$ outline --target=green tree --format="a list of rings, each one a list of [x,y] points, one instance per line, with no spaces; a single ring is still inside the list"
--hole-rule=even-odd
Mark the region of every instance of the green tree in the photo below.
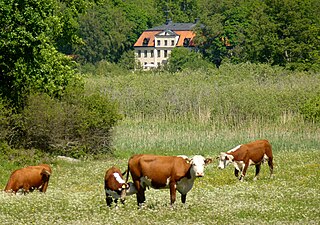
[[[102,0],[80,15],[79,24],[79,30],[80,36],[83,40],[83,44],[77,47],[76,53],[80,55],[84,63],[88,62],[95,63],[104,60],[111,62],[117,62],[121,59],[122,54],[129,50],[132,50],[135,42],[143,31],[148,28],[153,26],[158,17],[152,0],[147,1],[133,0],[124,1],[110,0]]]
[[[201,54],[183,47],[178,47],[180,48],[174,48],[172,51],[168,60],[168,69],[170,72],[174,72],[181,71],[187,69],[192,69],[209,68],[210,66],[209,62],[208,62],[204,59],[203,58]]]
[[[319,16],[320,2],[316,0],[265,0],[268,7],[267,12],[270,18],[276,27],[276,33],[277,40],[273,43],[275,55],[273,56],[274,64],[285,66],[291,69],[302,69],[302,70],[319,67],[320,61],[320,20]]]
[[[160,18],[159,23],[164,23],[166,19],[170,19],[175,22],[194,22],[195,19],[199,17],[199,13],[198,0],[175,0],[167,1],[159,0],[155,0],[157,11],[162,15]]]
[[[53,14],[56,6],[54,0],[28,0],[24,1],[12,0],[4,0],[0,2],[0,69],[0,95],[9,100],[15,106],[19,108],[23,108],[27,96],[32,92],[44,92],[52,96],[61,96],[66,86],[71,83],[77,80],[77,74],[75,73],[71,59],[60,53],[56,50],[54,40],[57,34],[60,34],[61,28],[60,17]]]
[[[256,0],[216,1],[200,0],[201,16],[201,21],[205,26],[200,29],[198,33],[200,48],[204,55],[212,61],[220,60],[224,58],[227,58],[234,62],[249,62],[268,63],[272,65],[280,65],[292,69],[299,69],[303,70],[314,69],[319,69],[320,61],[320,25],[319,12],[320,5],[319,1],[313,0],[270,0],[262,1]]]

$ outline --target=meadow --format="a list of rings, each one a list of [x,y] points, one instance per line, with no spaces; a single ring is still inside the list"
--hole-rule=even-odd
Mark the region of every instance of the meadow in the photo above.
[[[98,159],[87,157],[76,163],[59,160],[53,157],[46,161],[52,165],[53,171],[47,192],[43,194],[36,191],[27,195],[10,195],[0,192],[0,224],[189,224],[320,224],[320,159],[320,124],[305,120],[299,111],[304,102],[320,93],[318,74],[294,73],[266,66],[241,65],[236,67],[226,66],[214,71],[187,72],[170,75],[157,73],[117,75],[103,74],[88,77],[86,85],[88,93],[96,91],[108,95],[117,102],[124,117],[113,130],[113,152]],[[262,138],[269,140],[273,147],[275,177],[269,180],[269,170],[267,165],[262,166],[260,179],[253,182],[254,168],[249,168],[244,182],[239,182],[234,176],[232,166],[218,171],[216,160],[206,168],[204,177],[196,180],[193,189],[188,193],[186,206],[181,203],[179,193],[174,207],[170,208],[169,190],[157,190],[151,189],[146,191],[146,203],[144,209],[138,209],[135,196],[128,196],[125,206],[120,204],[117,209],[106,207],[103,181],[105,170],[113,165],[119,166],[123,172],[126,168],[128,158],[134,153],[149,153],[165,155],[175,155],[184,154],[190,156],[198,154],[214,158],[222,151],[226,151],[239,144]],[[0,161],[0,187],[4,188],[11,171],[24,165],[12,161]]]

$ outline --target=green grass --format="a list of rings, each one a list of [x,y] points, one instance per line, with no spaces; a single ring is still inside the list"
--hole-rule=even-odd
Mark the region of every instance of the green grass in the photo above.
[[[10,195],[0,192],[0,224],[320,224],[320,129],[319,124],[304,121],[298,110],[305,101],[319,94],[319,76],[313,74],[288,72],[280,68],[258,65],[242,64],[237,66],[226,64],[219,69],[206,72],[199,71],[174,74],[129,74],[106,77],[88,77],[85,89],[90,93],[97,90],[101,93],[109,95],[118,102],[120,110],[124,115],[124,120],[120,121],[113,131],[113,154],[98,160],[87,159],[78,163],[71,163],[49,159],[54,170],[46,194],[36,192],[26,195]],[[147,202],[142,210],[137,209],[135,196],[129,196],[125,205],[120,205],[118,209],[106,207],[103,185],[104,174],[107,168],[116,165],[123,171],[127,168],[127,160],[132,154],[147,153],[166,155],[191,155],[199,154],[214,158],[222,151],[226,151],[236,146],[257,139],[268,139],[273,147],[275,170],[274,179],[269,179],[269,170],[266,164],[262,166],[260,180],[253,181],[254,167],[250,167],[244,182],[239,182],[234,176],[232,166],[218,171],[216,162],[207,166],[205,177],[196,180],[193,189],[188,193],[186,206],[181,203],[179,194],[174,208],[170,208],[169,190],[157,190],[151,189],[146,192]],[[19,158],[9,161],[7,156],[0,154],[0,188],[4,188],[11,172],[31,161],[28,157],[21,164]]]
[[[103,179],[105,170],[115,164],[123,170],[126,168],[126,159],[120,159],[110,158],[109,160],[87,161],[76,163],[57,161],[53,164],[53,174],[46,194],[35,192],[25,196],[21,195],[12,196],[4,193],[0,193],[0,224],[112,224],[261,224],[319,224],[320,220],[319,208],[320,202],[320,165],[318,157],[320,151],[283,151],[274,153],[275,161],[275,175],[274,179],[269,179],[269,171],[266,164],[262,166],[260,180],[253,182],[254,168],[250,167],[245,182],[241,183],[233,176],[233,168],[229,167],[224,170],[217,170],[217,162],[207,166],[205,177],[196,180],[194,187],[188,195],[186,207],[181,204],[179,194],[174,208],[170,209],[169,190],[157,190],[151,189],[146,192],[147,203],[141,211],[137,209],[135,196],[127,197],[126,205],[119,205],[118,209],[106,207],[103,186]]]

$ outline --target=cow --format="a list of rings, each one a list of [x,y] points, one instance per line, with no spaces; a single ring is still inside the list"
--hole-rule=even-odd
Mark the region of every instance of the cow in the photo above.
[[[183,156],[164,156],[144,154],[138,154],[131,157],[128,162],[128,172],[126,180],[128,180],[129,175],[129,171],[137,191],[136,195],[138,207],[141,207],[145,201],[145,191],[148,186],[157,189],[170,189],[170,204],[172,207],[176,199],[176,190],[181,194],[181,199],[182,203],[185,203],[187,194],[191,189],[193,187],[194,181],[197,177],[204,177],[204,166],[212,162],[212,159],[202,157],[204,156],[197,155],[190,159]]]
[[[273,175],[273,161],[272,148],[268,140],[257,140],[246,144],[239,145],[232,149],[226,152],[221,152],[219,158],[218,156],[219,162],[218,168],[223,169],[228,165],[232,163],[235,168],[235,172],[234,173],[237,178],[241,181],[243,181],[246,174],[247,168],[248,170],[249,165],[255,165],[256,169],[254,180],[257,180],[260,170],[261,165],[264,161],[268,161],[270,172],[271,179]],[[239,178],[239,170],[241,174]]]
[[[106,200],[107,206],[111,207],[113,201],[117,206],[118,199],[120,199],[121,203],[124,204],[126,195],[131,195],[136,193],[136,190],[132,182],[127,183],[123,180],[123,176],[127,171],[123,173],[121,173],[120,169],[114,166],[113,166],[106,171],[104,181],[104,187],[106,195]]]
[[[25,194],[33,191],[33,190],[37,189],[41,192],[45,193],[47,189],[49,181],[49,179],[52,173],[52,170],[50,166],[46,164],[39,164],[41,165],[33,166],[29,166],[24,168],[18,169],[11,173],[10,177],[4,190],[6,192],[11,192],[15,194],[16,194],[21,188],[24,193]]]

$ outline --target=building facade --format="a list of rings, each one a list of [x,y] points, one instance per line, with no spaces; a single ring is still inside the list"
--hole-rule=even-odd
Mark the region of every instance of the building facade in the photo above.
[[[168,58],[170,55],[173,48],[177,47],[181,47],[194,48],[194,40],[195,34],[193,30],[197,24],[197,20],[193,23],[174,23],[169,20],[164,24],[160,26],[149,29],[143,32],[134,45],[135,55],[136,58],[141,65],[144,70],[148,70],[153,68],[157,68],[167,63]]]

